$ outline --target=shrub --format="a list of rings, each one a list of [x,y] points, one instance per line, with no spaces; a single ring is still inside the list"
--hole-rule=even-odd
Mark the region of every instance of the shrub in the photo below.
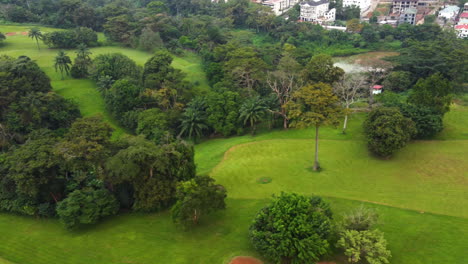
[[[405,117],[410,118],[415,124],[416,132],[412,138],[419,139],[426,139],[430,138],[434,136],[443,129],[443,115],[427,107],[421,106],[408,105],[404,105],[400,108],[402,113]]]
[[[371,229],[373,225],[377,222],[378,214],[374,210],[361,206],[345,215],[343,219],[343,228],[346,230],[350,230],[363,231]]]
[[[387,248],[387,243],[384,238],[383,233],[377,230],[367,230],[363,231],[351,230],[347,230],[343,232],[337,244],[337,248],[342,248],[350,263],[386,264],[388,264],[391,257],[391,252]]]
[[[332,213],[328,204],[319,197],[307,197],[296,194],[290,194],[282,193],[279,197],[275,197],[273,202],[269,205],[261,210],[256,216],[251,226],[249,235],[255,249],[268,260],[275,263],[312,263],[318,260],[320,256],[326,253],[329,247],[329,243],[327,240],[330,234]]]
[[[119,206],[115,197],[106,189],[100,189],[98,190],[76,190],[68,195],[68,197],[62,201],[58,203],[57,209],[57,213],[61,221],[67,228],[72,229],[84,224],[92,224],[97,222],[101,218],[106,216],[115,214],[118,210]]]
[[[399,108],[393,108],[379,107],[370,112],[364,123],[364,131],[367,137],[368,147],[371,152],[381,157],[388,158],[395,152],[406,145],[416,131],[414,123],[411,119],[404,117],[398,109]]]

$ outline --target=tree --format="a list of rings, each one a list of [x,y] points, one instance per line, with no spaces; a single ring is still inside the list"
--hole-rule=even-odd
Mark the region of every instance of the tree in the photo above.
[[[250,239],[255,249],[267,259],[274,263],[315,263],[324,254],[328,251],[329,246],[328,239],[331,229],[331,223],[332,213],[328,204],[319,196],[308,197],[292,193],[292,194],[283,193],[279,196],[274,198],[273,202],[259,211],[254,220],[249,232]]]
[[[89,49],[85,44],[81,44],[77,46],[77,56],[71,69],[71,76],[75,78],[81,78],[85,77],[89,74],[88,70],[92,63],[90,56],[92,53]]]
[[[345,74],[342,79],[335,83],[333,87],[334,88],[334,92],[339,98],[342,104],[345,109],[345,118],[343,126],[343,134],[345,134],[347,128],[348,116],[350,112],[350,106],[356,102],[359,99],[364,96],[365,92],[366,76],[362,74],[357,73],[353,74]]]
[[[140,104],[139,94],[141,88],[136,85],[133,81],[126,79],[122,79],[116,81],[109,90],[105,93],[104,98],[106,104],[106,108],[111,112],[116,119],[120,120],[124,113],[132,110]]]
[[[0,33],[0,43],[6,39],[5,35],[1,32]]]
[[[169,132],[168,115],[157,108],[153,108],[140,112],[138,116],[138,121],[136,131],[137,134],[141,134],[145,136],[149,140],[156,142],[160,142]]]
[[[246,100],[244,102],[240,107],[239,112],[240,112],[239,119],[243,120],[242,121],[245,126],[248,122],[249,123],[252,130],[251,131],[252,135],[255,135],[256,129],[256,123],[257,123],[262,119],[265,114],[267,109],[265,105],[263,100],[258,96],[257,97],[253,97]]]
[[[344,74],[344,70],[334,65],[331,56],[323,54],[319,54],[311,58],[302,72],[302,77],[306,83],[316,83],[320,82],[330,84],[330,85],[339,80]]]
[[[363,231],[351,230],[345,230],[337,243],[337,247],[342,248],[350,263],[358,263],[381,264],[388,264],[391,257],[391,252],[387,248],[387,243],[384,238],[383,233],[378,230],[367,230]]]
[[[104,189],[92,190],[94,189],[86,189],[82,190],[76,190],[69,194],[67,198],[58,203],[56,210],[61,222],[69,229],[72,229],[84,224],[92,224],[97,222],[101,218],[117,213],[119,206],[116,199],[108,190]]]
[[[292,127],[305,128],[303,127],[315,126],[315,157],[313,169],[317,172],[320,168],[318,158],[318,148],[319,128],[324,125],[338,125],[338,119],[342,113],[342,109],[339,104],[339,100],[337,96],[333,94],[331,85],[319,82],[315,84],[306,86],[293,93],[291,100],[287,103],[286,107],[289,116],[293,121],[291,124]]]
[[[63,158],[71,170],[85,170],[93,169],[94,171],[98,171],[107,156],[110,145],[110,139],[113,130],[107,123],[103,122],[102,117],[98,116],[79,118],[74,122],[62,141],[57,144],[55,152]]]
[[[362,30],[364,26],[365,25],[361,23],[359,18],[354,18],[346,22],[346,25],[347,31],[354,33],[360,33]]]
[[[31,39],[35,39],[38,47],[38,50],[40,50],[39,42],[37,41],[42,40],[43,36],[41,30],[39,28],[35,27],[29,30],[28,35]]]
[[[273,111],[283,117],[283,128],[286,129],[288,128],[288,123],[289,119],[287,115],[286,109],[286,105],[289,101],[293,93],[300,88],[302,84],[302,80],[300,79],[299,72],[301,67],[299,63],[293,58],[288,54],[287,54],[281,58],[279,62],[278,69],[272,72],[268,72],[267,77],[267,83],[277,99],[280,106],[280,112]]]
[[[216,132],[220,133],[225,136],[231,135],[237,131],[238,127],[239,113],[240,101],[240,97],[238,93],[225,90],[219,93],[213,92],[208,94],[207,99],[207,108],[208,124],[213,127]]]
[[[410,72],[400,71],[392,71],[385,79],[382,83],[386,90],[388,90],[396,92],[402,92],[407,90],[411,88],[411,85],[413,81],[411,77],[411,73]]]
[[[56,57],[55,58],[54,65],[56,72],[58,68],[58,70],[60,70],[62,78],[62,80],[64,80],[64,76],[63,72],[66,71],[64,72],[68,75],[70,70],[70,66],[72,63],[70,57],[66,55],[67,54],[63,51],[59,51]]]
[[[181,118],[180,132],[179,136],[187,134],[189,139],[195,134],[195,143],[197,138],[203,136],[203,131],[208,129],[206,111],[206,106],[205,102],[203,98],[194,99],[185,110]]]
[[[405,105],[400,106],[401,113],[406,117],[411,119],[414,123],[416,128],[416,132],[412,138],[419,139],[426,139],[430,138],[434,136],[443,129],[443,116],[439,113],[430,108],[423,106],[418,106],[405,104]]]
[[[198,224],[200,217],[211,212],[225,208],[226,189],[221,185],[215,184],[215,180],[207,176],[198,176],[188,181],[183,182],[178,185],[176,194],[177,202],[172,208],[172,217],[174,221],[186,227]]]
[[[392,108],[380,107],[371,111],[368,115],[364,123],[364,131],[367,137],[368,147],[371,152],[381,157],[388,158],[396,151],[406,145],[416,131],[414,123],[411,119],[405,118],[397,108]]]
[[[420,79],[413,88],[413,91],[408,98],[408,102],[417,106],[423,106],[432,109],[438,113],[442,115],[449,111],[452,98],[451,99],[452,88],[453,90],[451,83],[440,74],[437,73],[424,79]]]
[[[110,80],[114,81],[125,78],[138,80],[140,77],[140,69],[133,60],[126,56],[119,53],[111,53],[109,54],[103,54],[99,55],[94,58],[92,67],[90,69],[90,74],[92,78],[96,81],[98,81],[102,78],[110,77]]]

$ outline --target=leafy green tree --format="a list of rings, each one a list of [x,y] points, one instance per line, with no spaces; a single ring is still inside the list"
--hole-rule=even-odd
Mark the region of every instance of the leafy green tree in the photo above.
[[[161,142],[162,140],[170,130],[168,122],[168,115],[157,108],[153,108],[140,112],[138,116],[138,121],[136,131],[137,134],[141,134],[145,136],[149,140],[156,142]]]
[[[387,76],[386,77],[382,84],[385,88],[386,89],[391,90],[389,91],[400,92],[405,91],[411,88],[411,85],[413,81],[411,77],[411,73],[410,72],[400,71],[393,71]]]
[[[59,51],[57,55],[54,60],[54,66],[56,71],[58,70],[61,72],[62,80],[64,80],[64,70],[67,75],[68,75],[70,71],[70,66],[72,63],[70,57],[66,55],[67,54],[63,51]]]
[[[6,39],[5,35],[1,32],[0,33],[0,42],[4,41]]]
[[[90,69],[91,78],[98,82],[101,78],[110,77],[110,80],[114,81],[125,78],[138,80],[140,76],[140,69],[133,60],[126,56],[122,54],[118,53],[111,53],[109,54],[103,54],[99,55],[94,58],[92,67]]]
[[[41,30],[39,28],[35,27],[29,30],[28,35],[31,39],[35,39],[38,47],[38,51],[39,49],[40,51],[39,40],[42,40],[43,36]]]
[[[315,126],[315,157],[313,169],[317,172],[320,168],[318,158],[318,150],[319,128],[324,125],[337,125],[342,112],[338,97],[333,94],[332,88],[329,84],[321,83],[322,82],[306,86],[293,93],[291,100],[287,103],[286,108],[288,112],[288,116],[293,120],[291,124],[292,127],[303,128],[311,126]]]
[[[240,97],[238,93],[225,90],[225,91],[219,93],[213,92],[207,95],[207,108],[208,122],[211,127],[213,127],[216,132],[220,133],[225,136],[233,135],[238,129],[239,110],[240,104]]]
[[[426,139],[430,138],[434,136],[443,129],[443,116],[432,109],[424,106],[404,105],[400,106],[401,111],[404,116],[411,119],[414,123],[416,128],[416,132],[413,138],[418,139]]]
[[[155,50],[163,48],[164,46],[163,40],[161,38],[159,32],[154,32],[151,28],[145,27],[142,31],[142,32],[139,38],[139,42],[138,47],[143,50],[150,52],[154,52]]]
[[[188,181],[183,182],[178,185],[176,194],[177,202],[172,208],[172,217],[174,221],[186,227],[198,224],[201,216],[205,215],[217,210],[224,209],[225,207],[226,190],[223,186],[215,184],[215,180],[207,176],[198,176]]]
[[[319,260],[320,256],[324,255],[329,249],[329,243],[327,240],[331,231],[331,223],[332,213],[328,204],[319,197],[307,197],[296,194],[291,194],[283,193],[279,196],[274,198],[273,202],[259,211],[254,220],[250,228],[249,236],[255,249],[267,259],[274,263],[280,263],[284,264],[291,263],[314,263]]]
[[[344,70],[338,67],[333,65],[333,62],[331,56],[323,54],[319,54],[311,58],[302,72],[302,76],[305,81],[311,83],[316,83],[320,82],[330,84],[330,85],[342,78],[344,74]]]
[[[105,35],[112,41],[120,42],[127,46],[130,46],[135,36],[136,28],[137,25],[131,21],[131,16],[125,15],[118,15],[120,16],[109,17],[106,22],[103,26]]]
[[[74,122],[62,141],[57,144],[55,152],[59,155],[66,161],[68,166],[73,170],[85,170],[93,169],[96,171],[103,163],[108,154],[110,144],[110,139],[113,129],[108,124],[103,121],[101,116],[80,118]]]
[[[367,137],[368,147],[371,152],[381,157],[388,158],[396,151],[406,145],[416,131],[414,123],[411,119],[404,117],[401,113],[398,108],[392,108],[380,107],[371,111],[368,115],[364,123],[364,131]]]
[[[391,252],[387,248],[387,243],[383,235],[383,233],[378,230],[367,230],[363,231],[351,230],[345,230],[337,244],[337,248],[342,248],[350,263],[386,264],[388,264],[391,257]]]
[[[134,109],[135,107],[139,106],[140,102],[139,96],[141,87],[140,89],[133,81],[126,79],[122,79],[116,81],[109,90],[105,93],[104,97],[107,109],[111,112],[116,119],[120,120],[120,119],[124,113]]]
[[[446,79],[440,74],[435,74],[424,79],[420,79],[413,88],[413,91],[408,98],[408,102],[417,106],[421,106],[433,109],[438,113],[442,115],[449,111],[452,99],[451,95],[453,88],[450,82]]]
[[[239,113],[240,111],[239,119],[242,120],[244,125],[249,123],[252,130],[251,131],[252,135],[255,135],[256,129],[256,124],[261,121],[266,113],[267,109],[263,100],[258,96],[256,97],[252,97],[244,101],[244,103],[240,106]]]
[[[83,225],[96,223],[101,218],[107,216],[116,214],[119,207],[117,200],[107,189],[100,189],[96,190],[92,189],[85,189],[83,190],[76,190],[69,194],[65,199],[58,203],[57,209],[57,213],[61,222],[69,229],[77,228],[78,226]]]

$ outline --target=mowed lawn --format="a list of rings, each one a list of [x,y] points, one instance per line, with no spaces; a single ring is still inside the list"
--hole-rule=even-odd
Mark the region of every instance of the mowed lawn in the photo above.
[[[468,124],[467,107],[454,105],[445,118],[446,129],[437,136],[438,140],[412,142],[391,160],[380,160],[368,155],[362,133],[363,114],[352,115],[347,135],[341,134],[339,129],[321,128],[320,160],[324,170],[318,174],[310,170],[313,159],[313,129],[264,131],[254,137],[248,135],[223,139],[209,140],[195,146],[198,174],[209,174],[228,189],[227,209],[203,220],[196,229],[185,231],[175,228],[168,211],[151,214],[125,214],[109,218],[94,226],[71,232],[64,229],[56,219],[42,219],[0,213],[0,263],[29,264],[71,263],[102,264],[112,263],[159,264],[226,264],[235,255],[250,255],[258,257],[248,241],[248,228],[256,212],[268,203],[272,194],[288,191],[323,195],[331,204],[337,220],[346,212],[362,204],[376,209],[380,216],[379,228],[384,231],[393,255],[391,263],[398,264],[466,263],[468,248]],[[36,60],[52,79],[55,90],[66,97],[76,99],[84,115],[105,113],[103,101],[91,81],[67,79],[62,82],[52,66],[56,50],[44,49],[38,52],[33,41],[24,36],[8,37],[7,43],[0,47],[0,52],[13,56],[27,55]],[[197,56],[192,55],[175,59],[174,66],[190,73],[187,78],[192,81],[199,80],[199,89],[207,89],[206,78],[200,80],[201,68]],[[150,55],[130,49],[114,47],[93,48],[94,55],[111,52],[122,52],[142,65]],[[0,26],[0,32],[27,31],[29,27]],[[271,184],[261,184],[256,181],[261,177],[272,178]]]
[[[0,46],[0,55],[4,54],[14,57],[25,55],[36,61],[38,64],[47,74],[51,78],[53,89],[66,98],[71,99],[78,103],[83,116],[89,116],[98,114],[102,114],[107,121],[115,128],[114,137],[118,137],[125,132],[109,114],[105,110],[104,102],[93,81],[86,79],[74,79],[68,75],[62,81],[60,73],[55,71],[54,64],[54,58],[59,50],[55,49],[49,49],[40,41],[41,50],[38,50],[35,40],[30,39],[27,35],[23,35],[33,26],[20,26],[0,25],[0,32],[4,33],[15,33],[15,35],[9,36]],[[193,53],[187,52],[184,56],[180,57],[174,56],[173,66],[181,70],[188,75],[186,79],[192,83],[196,84],[194,89],[206,93],[209,89],[208,82],[202,68],[201,59]],[[129,57],[139,65],[143,66],[146,61],[151,57],[150,53],[139,51],[134,49],[111,46],[91,48],[92,57],[102,54],[111,53],[121,53]],[[76,55],[74,50],[65,50],[73,61]],[[45,27],[39,27],[44,33],[59,30]],[[100,39],[104,39],[103,35],[99,33]]]

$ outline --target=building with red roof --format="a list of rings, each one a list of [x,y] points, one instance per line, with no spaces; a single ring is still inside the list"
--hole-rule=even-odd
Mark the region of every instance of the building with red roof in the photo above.
[[[454,27],[457,33],[457,36],[460,38],[468,38],[468,25],[457,25]]]

